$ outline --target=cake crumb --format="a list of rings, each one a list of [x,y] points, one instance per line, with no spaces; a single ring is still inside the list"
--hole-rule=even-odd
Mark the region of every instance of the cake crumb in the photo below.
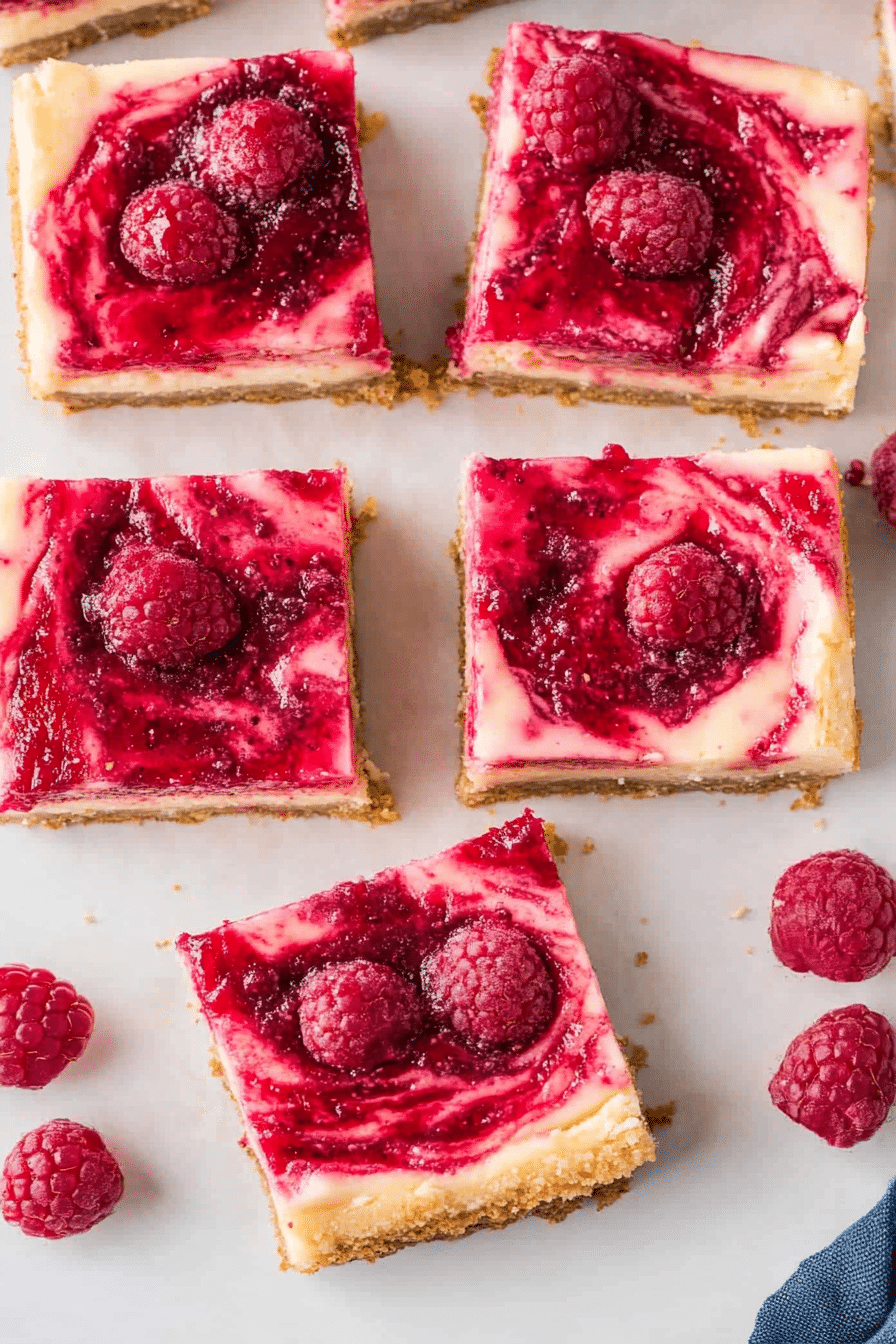
[[[451,281],[456,287],[465,288],[467,281],[467,272],[456,272],[451,277]]]
[[[827,822],[825,818],[821,816],[814,824],[814,829],[820,831],[826,830],[827,826]]]
[[[586,856],[592,854],[595,850],[595,842],[587,836],[582,843],[581,854]]]
[[[171,940],[168,938],[164,938],[155,941],[155,947],[158,949],[162,949],[167,948],[171,946]]]
[[[653,1012],[643,1014],[639,1020],[639,1025],[644,1026],[648,1026],[653,1025],[656,1021],[656,1016]]]
[[[640,951],[636,953],[634,960],[634,965],[639,968],[645,966],[649,960],[649,954],[645,951]]]
[[[776,436],[780,436],[782,432],[781,426],[775,426],[773,429],[773,434]]]
[[[718,800],[717,806],[720,808],[725,808],[727,799],[722,799]]]
[[[372,142],[388,124],[388,120],[385,114],[381,112],[367,112],[359,100],[356,107],[359,146],[363,147]]]
[[[366,538],[369,526],[378,516],[378,505],[376,499],[371,496],[366,499],[357,514],[352,520],[352,531],[351,538],[353,546],[362,543]]]
[[[761,438],[762,432],[759,427],[758,418],[756,412],[752,411],[741,411],[737,417],[740,424],[741,428],[748,437],[756,439]]]
[[[742,905],[738,907],[731,913],[730,918],[734,920],[740,920],[752,912],[752,908],[745,905]]]
[[[491,87],[494,83],[500,67],[503,51],[502,47],[494,47],[490,51],[485,68],[484,77],[487,84]]]
[[[775,451],[775,446],[772,442],[765,440],[758,445],[760,449],[765,450]]]
[[[642,926],[646,926],[649,922],[647,917],[643,917],[640,919],[640,923]]]
[[[89,911],[83,915],[83,922],[88,925],[94,925],[98,922],[96,914],[91,911]]]
[[[807,809],[814,809],[823,805],[824,797],[824,784],[816,784],[802,787],[799,796],[791,805],[790,810],[795,811]]]
[[[181,884],[174,884],[172,889],[176,892],[181,892],[182,888]]]
[[[625,1051],[627,1060],[631,1071],[636,1074],[645,1068],[649,1066],[649,1052],[643,1045],[637,1044],[631,1044],[625,1039]]]
[[[471,94],[469,97],[469,105],[479,121],[483,131],[487,133],[488,127],[488,113],[490,100],[487,96],[478,94]]]
[[[569,845],[567,841],[557,834],[556,828],[553,823],[544,823],[545,836],[549,849],[556,860],[563,861],[567,856],[569,852]]]
[[[752,956],[755,950],[753,946],[748,946],[745,950],[746,955]]]
[[[645,1117],[650,1128],[672,1124],[677,1108],[676,1100],[672,1099],[666,1103],[645,1107],[644,1111]]]

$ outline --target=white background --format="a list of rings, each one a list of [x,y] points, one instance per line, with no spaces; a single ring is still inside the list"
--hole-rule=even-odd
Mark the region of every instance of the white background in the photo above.
[[[771,956],[765,925],[772,885],[785,866],[822,848],[857,846],[896,871],[893,744],[896,593],[896,539],[876,516],[869,491],[846,492],[858,608],[858,691],[866,723],[862,773],[832,785],[821,811],[791,811],[792,793],[761,799],[692,795],[652,800],[547,799],[539,809],[571,843],[563,877],[617,1028],[650,1048],[642,1085],[648,1104],[677,1099],[675,1125],[659,1132],[659,1159],[607,1213],[586,1208],[556,1228],[540,1221],[304,1277],[279,1273],[267,1208],[254,1168],[237,1147],[237,1114],[207,1067],[207,1034],[187,1007],[190,991],[172,950],[156,944],[448,846],[519,810],[468,811],[455,802],[456,589],[446,547],[454,527],[459,461],[472,450],[504,455],[595,452],[612,440],[641,455],[751,446],[736,421],[673,410],[557,406],[553,401],[457,396],[432,413],[417,403],[389,412],[316,403],[179,410],[104,410],[72,416],[28,400],[18,371],[12,286],[4,276],[0,305],[0,471],[11,474],[91,476],[350,465],[358,498],[376,494],[382,514],[358,558],[359,639],[372,756],[392,777],[404,820],[373,831],[352,822],[219,819],[194,827],[159,824],[77,827],[59,833],[0,827],[0,960],[45,965],[76,983],[96,1006],[97,1031],[84,1058],[42,1093],[6,1090],[0,1096],[0,1155],[29,1127],[58,1115],[98,1126],[121,1159],[127,1186],[117,1213],[89,1234],[53,1245],[0,1224],[0,1337],[9,1344],[100,1344],[279,1339],[384,1344],[511,1340],[746,1341],[762,1298],[880,1196],[894,1171],[894,1121],[860,1148],[836,1152],[774,1110],[765,1089],[790,1038],[822,1012],[860,999],[896,1019],[896,964],[864,987],[840,986],[787,973]],[[877,57],[871,0],[716,0],[519,0],[463,22],[382,40],[356,51],[359,97],[390,120],[364,157],[384,325],[416,357],[436,352],[453,312],[474,206],[483,138],[465,102],[511,18],[626,29],[835,69],[876,95]],[[894,187],[879,185],[872,259],[869,351],[854,415],[842,423],[783,424],[778,445],[820,444],[846,464],[894,430]],[[195,54],[239,56],[326,44],[317,0],[220,0],[212,17],[152,39],[125,38],[80,55],[89,62]]]

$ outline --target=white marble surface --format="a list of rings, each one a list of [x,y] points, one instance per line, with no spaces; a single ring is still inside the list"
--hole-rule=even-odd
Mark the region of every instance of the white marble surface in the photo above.
[[[57,1244],[35,1242],[0,1224],[0,1338],[12,1344],[101,1344],[279,1339],[384,1344],[593,1339],[698,1344],[746,1340],[760,1302],[798,1263],[876,1201],[893,1172],[894,1124],[854,1151],[834,1152],[772,1108],[765,1086],[791,1036],[824,1010],[859,999],[896,1019],[896,965],[861,989],[795,977],[773,961],[765,929],[772,884],[785,865],[824,847],[857,846],[896,870],[894,715],[896,711],[896,539],[876,517],[869,491],[847,492],[858,607],[858,686],[866,723],[862,773],[832,786],[821,811],[791,811],[789,794],[764,799],[693,796],[645,801],[551,800],[541,808],[572,844],[563,875],[617,1027],[650,1048],[650,1066],[641,1079],[648,1103],[678,1100],[676,1123],[660,1133],[660,1159],[610,1212],[582,1211],[557,1228],[534,1220],[504,1232],[411,1250],[372,1267],[362,1263],[307,1279],[278,1273],[268,1213],[253,1167],[238,1150],[236,1113],[208,1071],[206,1035],[186,1006],[190,991],[165,940],[445,846],[494,821],[455,802],[456,589],[445,547],[454,526],[459,461],[470,451],[537,454],[590,451],[619,440],[636,454],[703,451],[724,435],[731,448],[750,443],[735,421],[668,411],[457,397],[433,414],[414,404],[393,412],[315,404],[92,412],[72,418],[28,400],[18,371],[12,287],[4,275],[0,297],[0,471],[54,475],[128,474],[350,464],[359,495],[376,494],[382,515],[358,559],[359,634],[373,756],[392,775],[405,820],[377,831],[326,820],[286,823],[223,818],[200,826],[104,826],[50,833],[0,829],[3,882],[0,958],[48,965],[83,988],[97,1008],[97,1032],[85,1058],[42,1094],[7,1090],[0,1098],[0,1150],[5,1152],[26,1128],[59,1114],[99,1126],[120,1155],[128,1187],[117,1214],[88,1235]],[[360,97],[388,114],[389,127],[364,154],[385,325],[417,356],[436,350],[451,315],[474,205],[482,137],[465,101],[512,17],[643,31],[832,68],[876,92],[873,0],[758,0],[739,6],[695,0],[520,0],[462,23],[380,41],[357,51]],[[783,425],[779,444],[819,443],[845,461],[869,452],[896,423],[892,402],[894,187],[879,185],[872,267],[869,352],[854,416],[840,424]],[[126,38],[81,54],[80,60],[195,54],[247,55],[325,42],[317,0],[220,0],[213,17],[152,39]]]

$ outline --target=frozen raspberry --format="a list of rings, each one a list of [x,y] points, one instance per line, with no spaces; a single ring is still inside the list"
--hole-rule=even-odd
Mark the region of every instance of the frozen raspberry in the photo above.
[[[882,516],[892,527],[896,528],[896,434],[893,434],[873,452],[870,464],[871,483],[875,501]]]
[[[57,979],[50,971],[14,964],[0,967],[0,1085],[39,1089],[45,1086],[83,1053],[93,1029],[94,1015],[90,1002],[78,995],[71,984]]]
[[[225,275],[233,266],[238,253],[239,229],[236,221],[198,188],[183,182],[167,182],[147,188],[131,198],[124,209],[119,226],[120,245],[125,259],[147,279],[173,285],[203,284]]]
[[[896,952],[896,885],[888,872],[861,852],[840,849],[815,855],[788,868],[777,882],[771,904],[770,937],[775,954],[784,965],[797,972],[809,972],[838,982],[860,982],[881,972]]]
[[[555,165],[564,171],[581,174],[603,167],[618,157],[629,144],[634,99],[602,59],[593,55],[581,53],[568,58],[544,63],[537,68],[524,95],[523,111],[534,138],[550,155]]]
[[[598,179],[586,195],[586,212],[595,247],[628,274],[642,278],[676,277],[689,274],[701,266],[707,255],[713,232],[713,213],[709,200],[698,185],[663,172],[639,172],[626,170],[612,172]]]
[[[885,1120],[896,1095],[896,1068],[894,1064],[896,1037],[889,1020],[863,1005],[856,1004],[826,1013],[791,1042],[780,1067],[768,1086],[773,1103],[792,1119],[821,1137],[833,1147],[847,1148],[872,1137]]]
[[[238,101],[224,109],[198,134],[195,152],[200,164],[200,178],[208,189],[240,202],[270,202],[303,173],[321,161],[322,154],[319,140],[301,115],[281,102],[269,97]]]
[[[123,658],[168,669],[187,668],[226,645],[242,627],[236,601],[218,574],[189,558],[179,556],[150,544],[133,544],[122,549],[114,559],[98,594],[86,597],[83,604],[88,618],[99,618],[107,647]]]
[[[691,648],[699,651],[718,648],[736,639],[742,629],[744,598],[739,578],[715,555],[692,542],[669,544],[634,566],[626,590],[626,609],[629,626],[637,639],[667,649]]]
[[[318,1062],[342,1070],[370,1070],[384,1063],[400,1059],[422,1025],[422,1009],[416,988],[389,967],[362,958],[328,965],[309,974],[302,984],[299,999],[299,1021],[302,1039],[307,1050]]]
[[[544,961],[527,935],[515,928],[488,921],[478,921],[455,928],[441,948],[425,959],[422,974],[424,987],[437,1014],[448,1019],[455,1031],[472,1047],[479,1050],[521,1049],[532,1043],[547,1027],[553,1012],[554,989]]]
[[[97,1131],[71,1120],[55,1119],[29,1132],[15,1146],[5,1160],[2,1176],[2,1216],[8,1223],[17,1224],[26,1235],[51,1239],[58,1239],[89,1230],[112,1212],[123,1192],[123,1178],[118,1163]]]
[[[853,459],[843,474],[844,481],[851,486],[857,487],[861,486],[865,483],[866,473],[865,463],[860,459]]]

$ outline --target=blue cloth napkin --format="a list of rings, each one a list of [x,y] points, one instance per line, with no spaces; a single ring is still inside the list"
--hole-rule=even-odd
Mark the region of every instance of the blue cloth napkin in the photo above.
[[[804,1260],[783,1287],[767,1299],[759,1313],[749,1344],[896,1344],[896,1179],[878,1204],[823,1250]]]

